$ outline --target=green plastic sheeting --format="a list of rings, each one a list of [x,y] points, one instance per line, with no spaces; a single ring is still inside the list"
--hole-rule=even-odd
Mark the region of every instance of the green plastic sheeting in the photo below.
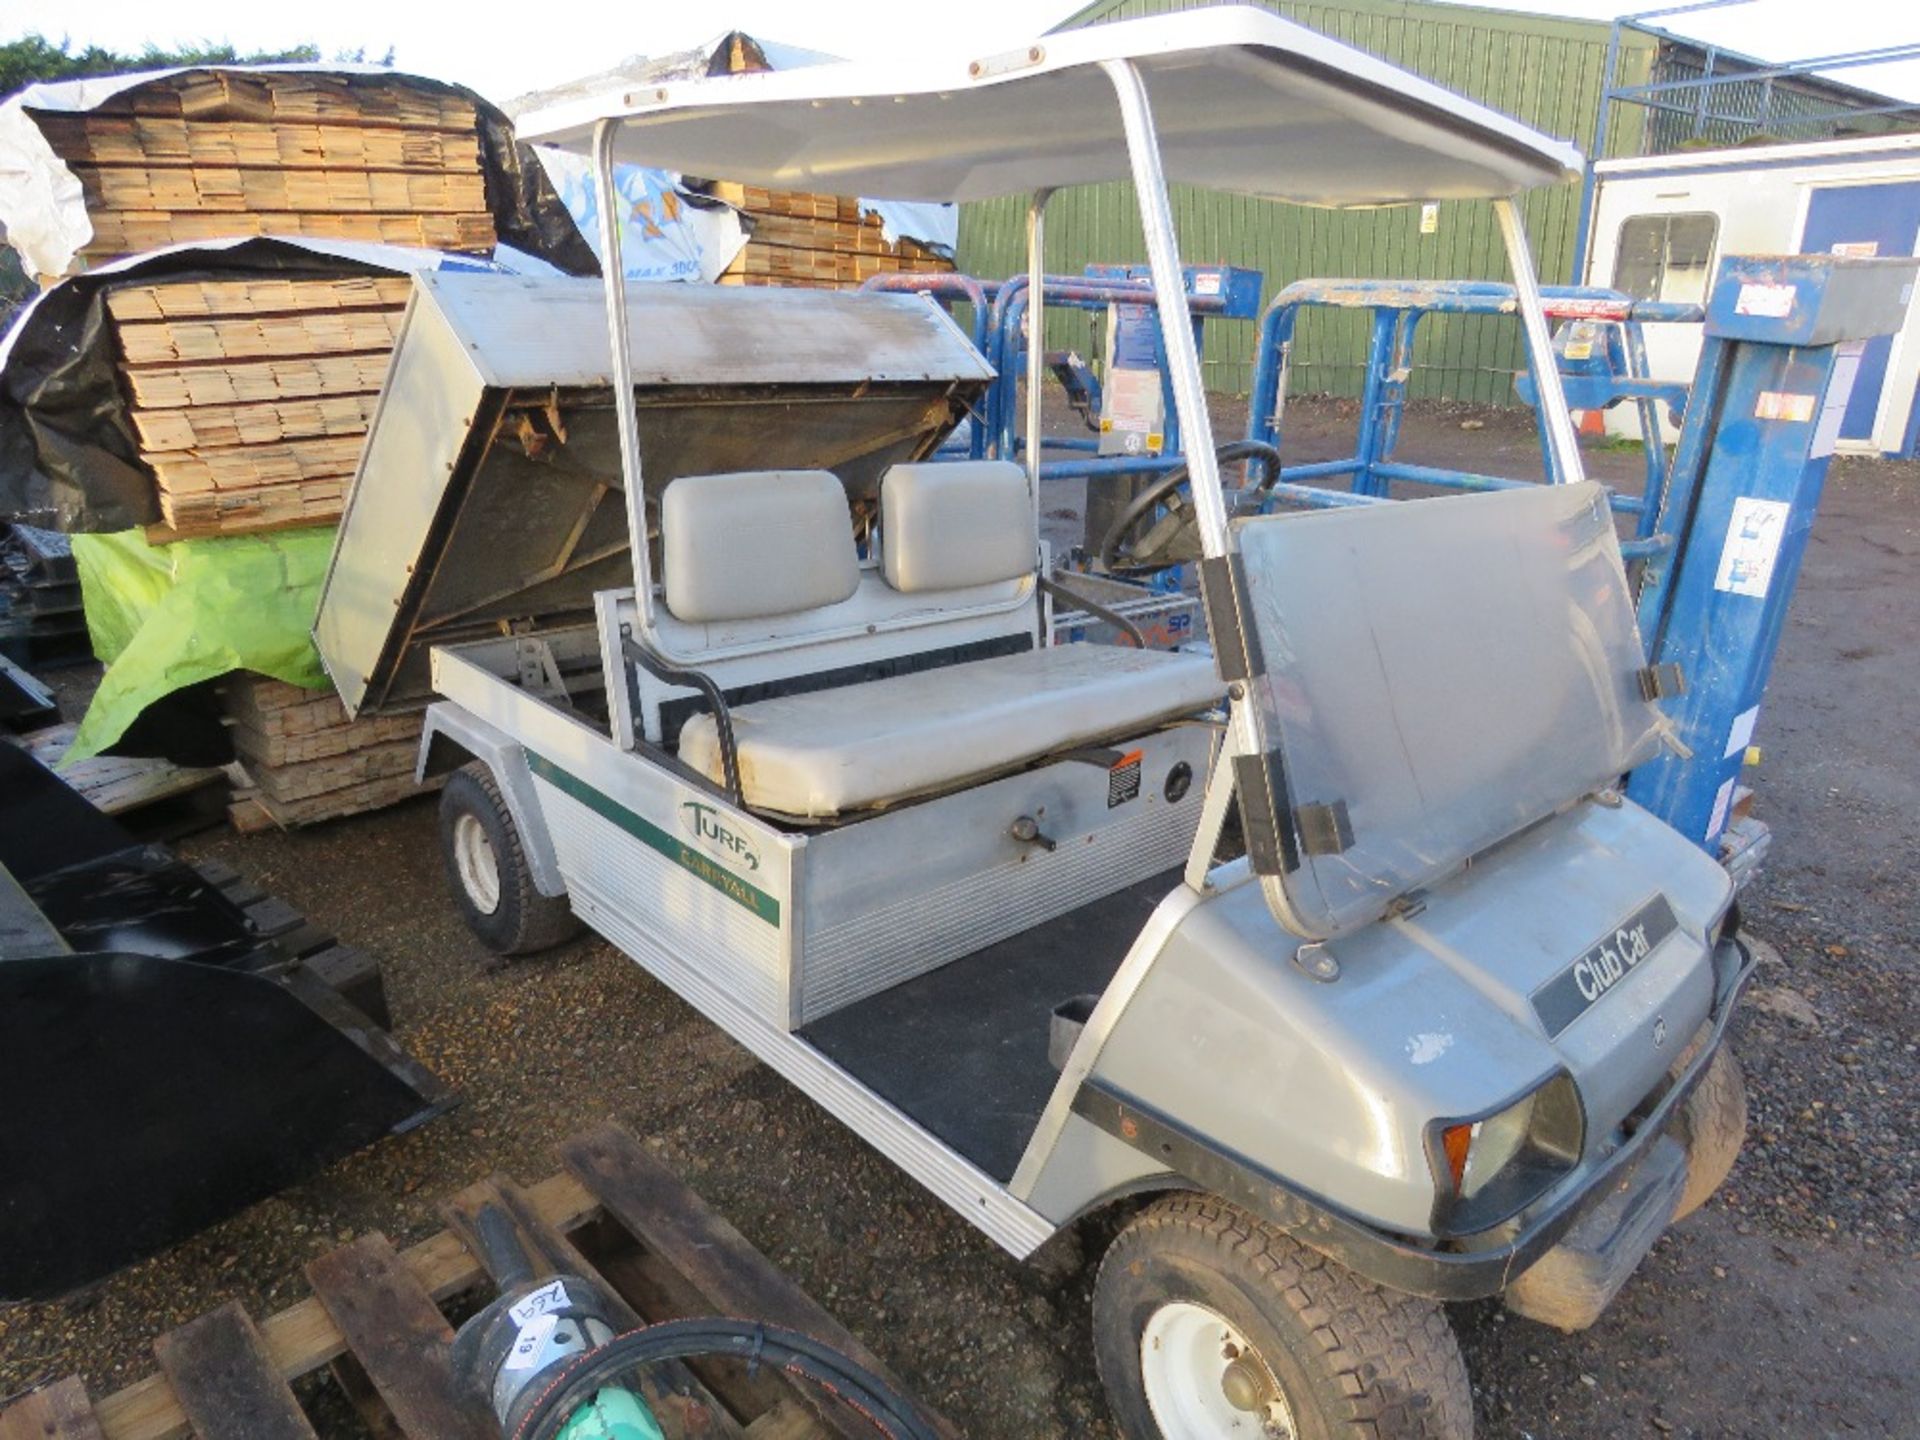
[[[114,744],[143,710],[174,690],[236,670],[253,671],[300,686],[321,689],[329,686],[310,634],[336,530],[322,526],[255,536],[207,538],[150,546],[139,531],[71,536],[93,648],[108,667],[66,758],[84,759]]]

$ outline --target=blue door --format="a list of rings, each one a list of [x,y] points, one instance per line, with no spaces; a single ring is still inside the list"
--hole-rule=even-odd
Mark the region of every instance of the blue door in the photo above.
[[[1908,182],[1817,188],[1811,194],[1800,251],[1807,254],[1847,253],[1888,257],[1914,256],[1916,237],[1920,235],[1920,182]],[[1842,439],[1870,440],[1886,376],[1894,336],[1880,336],[1867,342],[1840,432]]]

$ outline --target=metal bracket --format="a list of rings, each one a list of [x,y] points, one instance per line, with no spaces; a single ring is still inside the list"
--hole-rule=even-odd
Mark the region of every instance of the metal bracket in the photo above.
[[[1677,698],[1684,695],[1687,689],[1683,669],[1676,661],[1646,665],[1635,672],[1635,679],[1641,699],[1650,703],[1662,699]]]
[[[547,639],[536,635],[515,635],[514,648],[518,679],[521,688],[536,696],[571,708],[571,700],[556,657]]]
[[[1328,803],[1310,803],[1296,808],[1293,815],[1301,853],[1310,856],[1337,855],[1352,847],[1354,839],[1347,803],[1341,799]]]
[[[1299,869],[1300,851],[1288,800],[1283,759],[1277,750],[1264,755],[1235,755],[1232,760],[1236,794],[1239,798],[1241,825],[1251,868],[1258,875],[1275,876]]]
[[[1240,556],[1236,554],[1205,558],[1199,562],[1202,598],[1208,620],[1208,633],[1222,678],[1229,682],[1249,679],[1263,673],[1264,667],[1256,631],[1244,603],[1246,589]]]

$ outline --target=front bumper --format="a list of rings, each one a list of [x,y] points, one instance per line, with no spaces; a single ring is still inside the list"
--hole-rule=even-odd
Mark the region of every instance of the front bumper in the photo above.
[[[1086,1081],[1074,1101],[1074,1111],[1090,1122],[1159,1161],[1197,1187],[1246,1207],[1303,1243],[1386,1288],[1448,1302],[1495,1296],[1560,1243],[1588,1211],[1617,1189],[1664,1134],[1722,1045],[1741,991],[1756,967],[1752,954],[1735,938],[1722,939],[1713,964],[1719,979],[1706,1038],[1668,1089],[1613,1152],[1581,1168],[1552,1194],[1514,1220],[1445,1250],[1382,1230],[1239,1155],[1221,1149],[1181,1123],[1094,1079]]]

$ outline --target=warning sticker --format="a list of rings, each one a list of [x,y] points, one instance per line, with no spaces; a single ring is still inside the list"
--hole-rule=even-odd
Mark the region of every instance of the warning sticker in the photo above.
[[[1766,596],[1791,509],[1789,503],[1741,496],[1734,504],[1715,580],[1716,590],[1758,598]]]
[[[1879,255],[1879,243],[1875,241],[1859,241],[1857,242],[1837,242],[1831,248],[1831,253],[1837,256],[1845,256],[1863,258],[1871,258]]]
[[[1221,272],[1215,271],[1198,271],[1194,273],[1193,286],[1193,293],[1198,296],[1211,296],[1220,294],[1223,280]]]
[[[1107,802],[1110,809],[1137,798],[1140,794],[1142,779],[1143,751],[1135,750],[1122,756],[1110,766],[1109,773]]]
[[[1754,410],[1757,419],[1804,423],[1812,419],[1815,411],[1815,395],[1802,393],[1761,391]]]
[[[1735,314],[1774,318],[1786,318],[1792,311],[1796,293],[1795,287],[1790,284],[1771,284],[1752,282],[1741,284],[1736,299]]]

